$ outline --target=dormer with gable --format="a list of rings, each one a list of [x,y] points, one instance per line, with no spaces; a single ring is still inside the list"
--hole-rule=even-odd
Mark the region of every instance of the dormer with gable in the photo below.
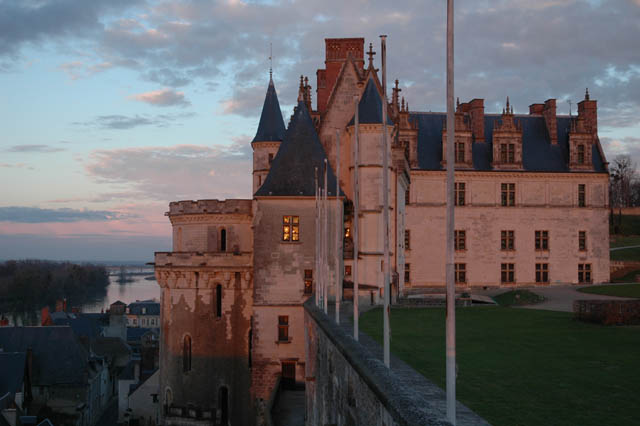
[[[507,96],[506,106],[503,110],[500,121],[496,120],[493,130],[492,138],[493,146],[493,157],[492,166],[494,170],[517,170],[523,168],[523,163],[522,156],[523,148],[522,127],[514,120],[513,107],[509,104],[509,99]]]
[[[594,143],[597,131],[596,100],[590,100],[588,90],[585,92],[585,99],[578,104],[578,117],[572,120],[569,135],[569,168],[573,171],[589,171],[593,170],[593,162],[592,155],[594,147]]]
[[[473,165],[472,150],[473,134],[469,117],[463,112],[458,102],[458,107],[455,114],[455,168],[464,169],[472,169]],[[442,132],[442,159],[441,163],[443,168],[446,168],[447,162],[447,135],[446,120]]]

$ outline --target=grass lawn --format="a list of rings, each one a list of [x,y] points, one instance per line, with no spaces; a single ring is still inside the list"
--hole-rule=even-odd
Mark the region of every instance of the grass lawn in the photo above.
[[[613,296],[627,297],[634,298],[640,298],[640,284],[629,284],[627,285],[601,285],[581,288],[577,290],[584,293],[586,293]],[[639,271],[635,271],[636,273]]]
[[[640,417],[640,327],[608,327],[574,321],[569,313],[496,307],[457,308],[457,361],[458,365],[457,398],[494,425],[624,425],[637,424]],[[444,389],[445,382],[445,309],[427,308],[423,309],[393,309],[391,317],[392,341],[392,352]],[[382,309],[376,309],[363,314],[360,321],[361,329],[380,342],[382,341]]]
[[[627,235],[640,235],[640,216],[632,215],[622,215],[622,220],[621,225],[618,225],[619,217],[616,213],[614,218],[610,218],[610,233],[614,234],[617,228],[618,234]]]
[[[613,251],[610,252],[610,259],[615,260],[639,261],[640,261],[640,248],[629,248],[625,249]]]
[[[540,303],[544,301],[544,297],[543,297],[528,290],[511,290],[493,297],[496,303],[497,303],[501,306],[515,306],[530,305]]]
[[[640,245],[640,236],[636,235],[629,236],[621,235],[616,235],[611,242],[610,246],[611,248],[620,247]]]

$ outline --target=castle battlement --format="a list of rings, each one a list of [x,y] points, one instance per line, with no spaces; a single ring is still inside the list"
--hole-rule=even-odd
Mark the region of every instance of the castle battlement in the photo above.
[[[231,252],[155,252],[155,268],[180,267],[205,267],[228,268],[239,268],[252,266],[252,252],[239,252],[235,253]]]
[[[235,199],[221,200],[213,199],[211,200],[188,200],[171,202],[169,206],[169,211],[165,214],[169,216],[175,215],[190,214],[241,214],[252,215],[252,200],[248,199]]]

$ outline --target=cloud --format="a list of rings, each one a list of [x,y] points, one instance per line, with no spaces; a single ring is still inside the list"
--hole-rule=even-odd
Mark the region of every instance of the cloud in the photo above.
[[[636,165],[640,164],[640,137],[626,137],[620,138],[600,137],[601,144],[607,156],[607,160],[611,163],[613,159],[620,155],[629,155]]]
[[[227,146],[178,145],[170,147],[149,147],[93,151],[86,166],[86,171],[92,178],[101,183],[108,183],[126,187],[128,191],[143,195],[150,199],[163,202],[186,199],[218,198],[222,199],[243,197],[247,198],[251,197],[251,148],[246,142],[251,137],[247,136]]]
[[[27,152],[50,153],[64,151],[64,148],[57,148],[42,144],[28,144],[24,145],[16,145],[11,147],[6,150],[9,152],[22,153]]]
[[[7,163],[0,163],[0,168],[24,168],[30,170],[34,170],[34,168],[24,163],[13,163],[15,164]]]
[[[142,126],[146,126],[167,127],[173,124],[179,124],[179,121],[185,119],[195,116],[195,113],[182,113],[180,114],[162,114],[153,116],[147,115],[141,115],[137,114],[132,116],[118,115],[120,114],[98,116],[95,119],[83,122],[75,122],[72,124],[77,125],[102,128],[107,129],[124,130]]]
[[[132,95],[130,98],[134,100],[147,103],[156,106],[183,106],[181,107],[192,105],[189,101],[185,99],[184,93],[175,91],[171,89],[166,88],[153,91]]]
[[[122,213],[111,211],[89,210],[80,210],[67,208],[53,209],[45,209],[33,207],[21,207],[11,206],[9,207],[0,207],[0,222],[31,223],[46,223],[61,222],[65,223],[83,221],[101,222],[108,221],[121,220],[135,217],[137,216],[127,213]]]

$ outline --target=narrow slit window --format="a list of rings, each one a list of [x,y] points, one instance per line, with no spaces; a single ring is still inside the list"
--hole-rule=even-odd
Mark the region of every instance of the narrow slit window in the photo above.
[[[225,228],[222,228],[220,232],[220,251],[224,252],[225,250],[226,252],[227,242],[227,232]]]
[[[222,313],[222,286],[223,285],[219,284],[216,287],[216,316],[221,319]]]
[[[187,335],[183,337],[183,371],[186,372],[192,371],[191,370],[192,343],[191,336]]]

